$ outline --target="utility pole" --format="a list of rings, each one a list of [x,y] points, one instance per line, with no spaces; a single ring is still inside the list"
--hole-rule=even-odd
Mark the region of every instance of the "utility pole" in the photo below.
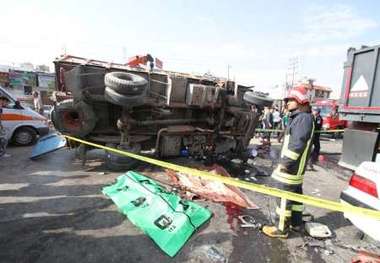
[[[230,78],[230,71],[231,65],[229,64],[228,63],[227,68],[228,77],[227,80],[231,79]]]
[[[289,62],[286,75],[285,92],[286,95],[288,89],[293,87],[295,83],[297,76],[299,72],[299,58],[297,57],[293,57],[289,59]],[[290,81],[289,79],[290,76]]]
[[[299,66],[299,61],[298,57],[294,57],[290,59],[289,64],[289,68],[291,72],[291,87],[293,87],[294,86],[296,74],[298,74]]]
[[[62,48],[63,55],[66,55],[67,54],[67,50],[66,43],[63,43]]]
[[[123,45],[122,50],[123,62],[126,62],[127,60],[127,56],[126,47],[124,46]]]

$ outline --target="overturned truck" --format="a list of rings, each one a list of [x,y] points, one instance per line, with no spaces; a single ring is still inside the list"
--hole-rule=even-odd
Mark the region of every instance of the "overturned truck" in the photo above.
[[[272,100],[264,94],[252,91],[248,86],[236,85],[233,81],[207,76],[201,76],[154,69],[132,68],[126,65],[86,59],[72,56],[64,56],[55,60],[57,94],[63,94],[66,99],[57,102],[52,113],[52,120],[56,129],[60,132],[131,152],[151,151],[158,157],[186,156],[232,155],[239,155],[245,151],[255,131],[261,109],[272,104]],[[106,164],[111,168],[130,169],[136,162],[129,158],[107,153]]]

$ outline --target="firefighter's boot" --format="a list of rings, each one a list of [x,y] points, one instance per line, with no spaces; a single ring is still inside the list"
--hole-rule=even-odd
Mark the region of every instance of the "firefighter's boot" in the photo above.
[[[277,228],[278,227],[272,226],[263,226],[262,230],[264,234],[270,237],[277,238],[281,238],[286,239],[288,236],[288,232],[282,231]]]

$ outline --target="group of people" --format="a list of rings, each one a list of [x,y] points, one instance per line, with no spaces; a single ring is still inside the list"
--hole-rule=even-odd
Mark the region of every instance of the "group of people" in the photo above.
[[[278,130],[285,129],[288,123],[289,115],[289,113],[286,107],[280,112],[277,107],[272,108],[268,107],[265,107],[262,115],[261,116],[261,127],[264,129],[274,130]],[[272,132],[271,131],[267,131],[262,133],[262,139],[263,143],[268,144],[270,144],[270,140]],[[281,141],[283,137],[283,133],[279,131],[272,134],[276,134],[278,142],[282,142]]]
[[[317,161],[320,148],[319,133],[314,132],[321,128],[323,120],[319,114],[320,110],[316,109],[312,111],[307,91],[304,87],[298,87],[289,91],[288,96],[284,99],[286,106],[285,114],[277,114],[278,110],[274,109],[273,114],[269,108],[265,108],[262,120],[265,128],[274,128],[281,118],[284,131],[282,134],[284,140],[282,145],[279,164],[273,172],[271,176],[272,182],[271,186],[286,191],[302,194],[303,179],[313,144],[314,149],[310,159],[311,164]],[[303,222],[303,204],[301,203],[283,198],[278,198],[275,212],[277,216],[275,225],[265,225],[262,230],[264,234],[270,237],[281,238],[287,238],[290,231],[298,231],[302,230]],[[274,120],[276,118],[276,125]]]

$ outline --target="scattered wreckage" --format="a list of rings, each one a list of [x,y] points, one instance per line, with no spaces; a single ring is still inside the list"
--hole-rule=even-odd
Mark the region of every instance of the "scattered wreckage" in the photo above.
[[[127,65],[111,63],[71,56],[65,56],[55,60],[57,92],[70,99],[57,102],[52,113],[52,120],[56,129],[62,133],[86,139],[98,143],[135,153],[152,150],[157,157],[194,156],[201,157],[222,154],[238,156],[246,150],[258,124],[261,108],[272,105],[272,100],[267,95],[253,91],[248,86],[236,85],[233,81],[207,76],[199,76],[156,69],[133,68]],[[137,163],[133,159],[111,153],[106,153],[106,165],[112,169],[130,169]]]

